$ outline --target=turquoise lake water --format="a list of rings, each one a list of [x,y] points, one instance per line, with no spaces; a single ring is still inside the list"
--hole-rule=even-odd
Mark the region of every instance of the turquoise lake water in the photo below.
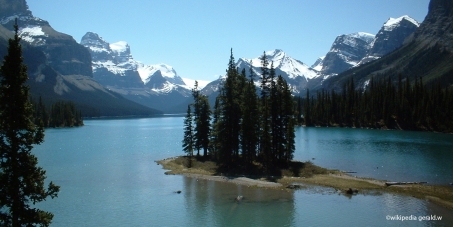
[[[154,161],[183,154],[181,148],[183,117],[161,117],[159,118],[85,120],[85,126],[78,128],[46,130],[45,142],[32,150],[39,158],[39,163],[47,172],[48,179],[61,186],[58,198],[41,203],[39,207],[55,214],[52,226],[385,226],[453,226],[453,212],[425,201],[410,197],[372,192],[349,197],[330,188],[314,187],[290,192],[256,188],[177,176],[165,175],[163,169]],[[435,184],[447,184],[453,181],[453,135],[432,133],[331,128],[298,128],[296,132],[296,143],[295,160],[309,160],[322,167],[356,172],[357,176],[399,181],[425,181]],[[436,215],[444,217],[442,221],[388,221],[387,215],[416,216]],[[244,195],[243,203],[234,203],[236,195]],[[182,194],[175,194],[176,190],[181,190]]]

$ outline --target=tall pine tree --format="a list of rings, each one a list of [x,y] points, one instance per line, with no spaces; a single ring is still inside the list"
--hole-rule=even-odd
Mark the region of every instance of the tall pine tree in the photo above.
[[[192,160],[194,148],[194,143],[193,126],[192,124],[193,120],[191,108],[189,103],[186,116],[184,120],[184,137],[182,142],[183,150],[189,157],[189,168],[192,167]]]
[[[0,70],[0,114],[0,225],[17,227],[20,226],[49,226],[54,214],[32,207],[32,204],[40,202],[50,196],[52,198],[56,197],[59,190],[59,187],[50,182],[47,188],[44,186],[45,174],[45,170],[37,166],[38,160],[31,152],[34,144],[39,144],[43,142],[44,134],[44,130],[42,125],[35,125],[33,122],[33,108],[29,100],[29,87],[25,85],[28,78],[26,65],[23,64],[22,49],[18,32],[17,20],[14,26],[15,32],[14,39],[9,40],[8,52],[4,59],[3,64]]]
[[[260,126],[261,130],[260,131],[259,154],[262,160],[263,164],[267,171],[269,171],[271,166],[272,156],[271,158],[272,152],[271,148],[272,144],[271,125],[270,113],[269,96],[270,91],[269,84],[269,80],[270,74],[268,66],[269,62],[264,51],[262,57],[260,58],[262,66],[261,69],[261,104]]]
[[[254,84],[254,73],[252,67],[250,67],[249,74],[250,79],[249,80],[243,89],[241,100],[242,100],[241,109],[243,114],[241,124],[241,142],[242,154],[246,169],[248,167],[249,167],[256,158],[256,156],[259,140],[259,112],[258,97],[256,93],[256,88]]]

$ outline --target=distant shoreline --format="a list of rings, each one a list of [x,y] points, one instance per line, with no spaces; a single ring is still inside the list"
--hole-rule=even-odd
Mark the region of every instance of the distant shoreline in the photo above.
[[[385,181],[368,178],[360,178],[335,170],[328,170],[324,173],[316,173],[310,176],[303,177],[285,176],[270,177],[260,176],[247,177],[242,175],[236,176],[226,176],[215,174],[216,165],[211,162],[201,162],[194,160],[193,168],[189,168],[184,164],[188,158],[184,156],[179,156],[156,161],[158,164],[162,165],[163,169],[169,170],[164,174],[175,175],[182,175],[188,177],[213,181],[231,183],[253,187],[257,187],[282,190],[292,190],[300,188],[304,188],[304,185],[313,185],[333,188],[346,194],[352,194],[350,195],[365,193],[371,191],[376,191],[410,196],[429,201],[441,206],[453,209],[453,186],[433,185],[426,185],[418,184],[408,185],[386,186]]]

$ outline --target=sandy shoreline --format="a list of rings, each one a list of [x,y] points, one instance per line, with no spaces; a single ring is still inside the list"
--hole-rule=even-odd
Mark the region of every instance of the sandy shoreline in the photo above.
[[[400,194],[430,201],[437,204],[448,208],[453,209],[453,187],[449,186],[429,185],[408,185],[386,186],[385,181],[367,178],[360,178],[336,171],[330,171],[326,174],[316,174],[310,177],[292,177],[284,176],[270,179],[263,177],[254,179],[243,176],[221,176],[213,174],[215,167],[213,163],[207,168],[187,168],[177,161],[182,157],[173,157],[155,162],[163,166],[164,169],[169,170],[164,174],[181,175],[193,178],[213,181],[230,183],[253,187],[259,187],[273,189],[280,189],[291,190],[295,189],[294,185],[312,185],[333,188],[344,193],[348,193],[348,190],[353,189],[358,191],[358,193],[363,193],[367,191],[376,191],[389,193]]]
[[[279,183],[266,181],[261,179],[253,179],[245,177],[231,177],[221,176],[205,175],[199,174],[183,173],[184,176],[199,179],[209,180],[211,181],[224,182],[238,184],[238,185],[251,186],[270,188],[279,188],[283,186],[283,185]]]
[[[265,179],[254,179],[246,177],[234,177],[220,176],[212,175],[212,173],[204,172],[200,170],[191,171],[190,169],[184,168],[180,171],[176,172],[172,172],[172,168],[168,168],[168,164],[176,159],[178,157],[172,157],[174,158],[169,158],[155,162],[162,165],[166,169],[171,170],[165,173],[168,174],[175,174],[182,175],[188,177],[213,181],[231,183],[248,186],[264,187],[269,188],[276,188],[284,186],[279,183],[266,181]]]

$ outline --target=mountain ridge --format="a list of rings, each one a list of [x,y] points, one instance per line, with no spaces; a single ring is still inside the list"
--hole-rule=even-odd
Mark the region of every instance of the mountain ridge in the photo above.
[[[173,112],[173,106],[177,105],[191,95],[191,91],[184,81],[170,65],[164,64],[146,65],[141,62],[134,59],[131,53],[131,48],[126,41],[120,41],[113,43],[109,43],[96,33],[92,32],[87,32],[82,38],[80,43],[91,52],[93,63],[93,75],[96,80],[107,88],[120,94],[127,99],[148,107],[163,110],[166,112]]]
[[[30,86],[30,93],[36,100],[40,95],[47,104],[62,100],[69,101],[73,101],[80,110],[81,108],[83,116],[128,115],[147,115],[159,113],[158,111],[137,104],[125,99],[103,87],[93,80],[91,65],[91,55],[85,48],[77,43],[71,36],[54,30],[47,21],[33,16],[25,0],[9,1],[11,0],[0,0],[0,20],[1,30],[0,53],[5,54],[8,44],[7,40],[11,37],[16,18],[19,26],[19,33],[22,39],[21,43],[23,51],[24,62],[28,67],[29,80],[27,82]]]
[[[453,25],[453,2],[446,0],[431,0],[428,13],[425,19],[415,31],[406,39],[401,47],[381,58],[377,60],[346,71],[335,77],[330,78],[324,82],[324,86],[319,86],[318,89],[328,89],[341,90],[342,85],[353,78],[357,89],[364,86],[368,80],[372,78],[379,79],[384,77],[394,82],[398,81],[398,76],[401,75],[408,78],[412,81],[422,78],[425,85],[439,85],[443,87],[453,85]]]

